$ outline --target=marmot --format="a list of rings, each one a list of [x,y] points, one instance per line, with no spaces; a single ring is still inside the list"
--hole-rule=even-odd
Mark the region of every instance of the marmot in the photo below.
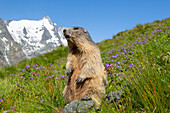
[[[66,67],[68,78],[68,82],[63,92],[64,100],[65,98],[65,103],[67,104],[75,100],[94,100],[97,106],[101,104],[101,99],[105,94],[105,90],[107,82],[107,79],[105,70],[104,66],[102,62],[101,56],[99,48],[92,40],[88,32],[84,29],[80,27],[71,27],[63,30],[64,35],[67,40],[68,44],[69,51],[68,54]]]

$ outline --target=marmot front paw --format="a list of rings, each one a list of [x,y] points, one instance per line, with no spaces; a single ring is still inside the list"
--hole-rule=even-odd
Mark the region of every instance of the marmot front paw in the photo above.
[[[92,100],[92,98],[88,96],[82,96],[81,100],[86,100],[84,101],[91,100]]]
[[[73,74],[74,69],[67,69],[67,76],[69,76]]]
[[[82,78],[79,76],[76,80],[77,83],[83,83],[85,79],[86,78]]]

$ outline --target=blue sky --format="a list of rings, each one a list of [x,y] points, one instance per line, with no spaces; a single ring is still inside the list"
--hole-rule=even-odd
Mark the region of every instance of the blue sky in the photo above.
[[[106,39],[110,39],[114,35],[121,31],[127,30],[133,28],[137,24],[141,24],[153,22],[155,20],[161,20],[170,17],[170,0],[0,0],[1,5],[0,6],[0,17],[4,20],[19,20],[23,19],[38,20],[45,16],[49,16],[53,22],[54,22],[59,26],[64,26],[68,27],[75,26],[79,26],[83,27],[88,30],[92,38],[96,42],[100,42]]]

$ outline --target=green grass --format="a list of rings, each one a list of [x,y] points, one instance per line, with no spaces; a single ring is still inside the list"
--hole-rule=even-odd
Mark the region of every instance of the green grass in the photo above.
[[[104,40],[104,41],[97,44],[100,48],[103,61],[106,68],[108,79],[108,86],[106,90],[107,93],[119,89],[123,89],[124,93],[124,97],[119,100],[119,104],[117,107],[114,102],[110,103],[104,100],[103,101],[101,107],[101,113],[128,112],[155,112],[159,113],[170,112],[169,108],[170,104],[169,96],[170,92],[170,83],[169,85],[170,77],[170,18],[160,21],[156,21],[152,23],[148,24],[141,25],[137,25],[133,29],[121,32],[116,35],[111,39]],[[0,111],[15,112],[51,112],[56,111],[59,109],[63,109],[65,105],[62,93],[63,90],[67,81],[65,66],[68,49],[67,47],[60,47],[55,50],[49,53],[44,54],[31,59],[27,59],[13,66],[9,67],[4,67],[0,68]]]

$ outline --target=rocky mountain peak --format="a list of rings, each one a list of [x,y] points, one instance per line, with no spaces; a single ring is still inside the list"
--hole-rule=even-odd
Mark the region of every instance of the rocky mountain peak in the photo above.
[[[42,18],[41,21],[45,21],[51,23],[49,24],[53,24],[53,23],[49,17],[50,16],[46,16]]]
[[[3,48],[0,48],[0,57],[2,57],[6,59],[6,62],[8,59],[8,65],[14,64],[14,61],[12,64],[11,61],[9,58],[9,54],[13,55],[12,54],[21,55],[17,57],[24,56],[20,59],[23,59],[25,54],[25,58],[30,58],[34,57],[39,54],[41,54],[52,51],[54,49],[60,45],[67,46],[67,42],[63,34],[61,27],[57,28],[57,25],[51,21],[51,20],[47,15],[40,20],[36,21],[37,20],[17,20],[19,21],[11,20],[4,22],[1,18],[0,21],[0,44],[4,46],[3,47],[1,46]],[[15,53],[15,51],[22,51],[20,54],[19,53]],[[17,46],[17,50],[11,49],[12,48],[16,48]],[[2,63],[0,61],[0,67]],[[10,52],[8,51],[7,53],[7,50],[10,50]],[[15,63],[17,62],[16,60]]]

